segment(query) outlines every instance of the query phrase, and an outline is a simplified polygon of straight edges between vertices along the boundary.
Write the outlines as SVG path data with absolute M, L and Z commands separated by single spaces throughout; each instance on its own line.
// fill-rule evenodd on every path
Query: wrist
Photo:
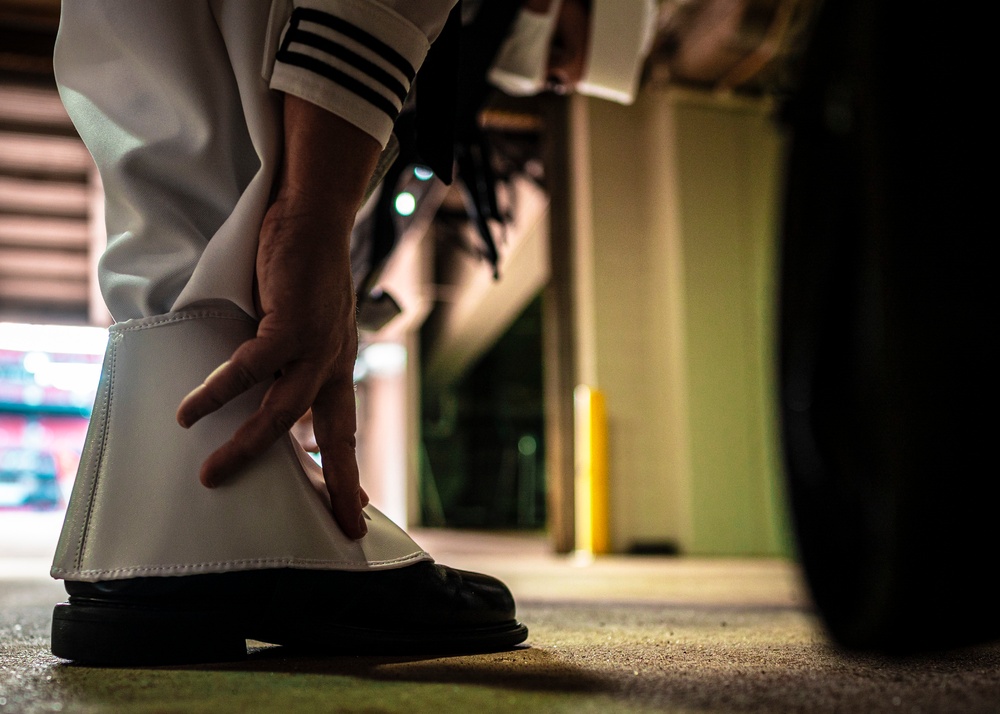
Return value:
M 285 154 L 277 192 L 296 205 L 320 210 L 327 205 L 350 213 L 352 219 L 358 208 L 381 151 L 381 146 L 373 137 L 339 116 L 294 95 L 286 95 L 284 113 Z

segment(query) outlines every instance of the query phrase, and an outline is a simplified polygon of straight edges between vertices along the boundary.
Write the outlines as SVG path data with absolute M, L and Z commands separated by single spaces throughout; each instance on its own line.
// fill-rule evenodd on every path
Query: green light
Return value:
M 412 193 L 404 191 L 397 195 L 394 203 L 395 209 L 401 216 L 408 216 L 412 215 L 416 207 L 416 198 Z

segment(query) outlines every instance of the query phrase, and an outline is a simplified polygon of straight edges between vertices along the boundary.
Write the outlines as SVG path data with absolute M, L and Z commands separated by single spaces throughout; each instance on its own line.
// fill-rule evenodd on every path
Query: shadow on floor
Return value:
M 433 714 L 527 711 L 562 713 L 675 712 L 719 713 L 850 712 L 905 714 L 996 714 L 1000 709 L 1000 643 L 916 658 L 898 659 L 841 652 L 830 645 L 807 601 L 790 595 L 785 570 L 768 563 L 629 562 L 599 564 L 584 570 L 571 566 L 521 567 L 525 596 L 519 600 L 519 616 L 531 631 L 527 645 L 507 652 L 453 657 L 386 657 L 316 656 L 279 647 L 255 646 L 245 662 L 198 667 L 126 669 L 71 667 L 52 656 L 47 649 L 52 605 L 65 596 L 59 583 L 39 580 L 0 581 L 0 713 L 32 714 L 57 711 L 90 714 L 128 713 L 331 712 Z
M 684 647 L 659 653 L 659 662 L 626 646 L 627 666 L 606 647 L 598 646 L 578 664 L 565 659 L 580 659 L 582 653 L 524 647 L 506 653 L 448 658 L 308 657 L 274 647 L 258 649 L 243 663 L 194 668 L 102 669 L 55 665 L 47 668 L 46 694 L 64 705 L 63 711 L 194 712 L 277 711 L 289 714 L 302 711 L 441 713 L 460 711 L 618 712 L 671 711 L 726 712 L 856 711 L 919 714 L 995 711 L 1000 691 L 1000 646 L 978 648 L 929 657 L 900 660 L 844 654 L 824 644 L 776 644 L 772 647 Z

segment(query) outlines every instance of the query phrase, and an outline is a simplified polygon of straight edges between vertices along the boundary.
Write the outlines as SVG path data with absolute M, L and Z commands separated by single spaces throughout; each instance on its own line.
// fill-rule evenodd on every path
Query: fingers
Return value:
M 282 366 L 286 360 L 281 347 L 258 338 L 243 343 L 233 354 L 231 358 L 213 371 L 203 383 L 186 395 L 179 406 L 176 417 L 181 427 L 188 428 L 205 416 L 217 410 L 233 399 L 259 383 L 272 377 Z
M 290 430 L 309 406 L 317 389 L 313 376 L 308 369 L 297 367 L 287 371 L 270 386 L 256 412 L 242 424 L 229 440 L 207 458 L 202 467 L 199 477 L 204 486 L 211 487 L 219 485 L 231 475 L 262 454 Z
M 182 427 L 188 428 L 259 383 L 271 378 L 280 370 L 281 374 L 268 389 L 257 411 L 240 426 L 230 439 L 207 458 L 200 469 L 199 480 L 207 487 L 218 486 L 230 476 L 261 455 L 280 438 L 286 435 L 312 406 L 314 435 L 321 455 L 325 482 L 330 495 L 334 518 L 348 537 L 359 539 L 368 532 L 362 508 L 368 504 L 368 497 L 361 487 L 356 457 L 356 409 L 352 372 L 346 369 L 341 377 L 322 382 L 318 370 L 303 361 L 290 365 L 280 344 L 257 338 L 244 343 L 229 360 L 212 372 L 201 385 L 185 396 L 178 409 L 177 420 Z
M 239 427 L 231 439 L 210 455 L 203 464 L 199 478 L 204 487 L 215 487 L 261 455 L 292 428 L 312 404 L 314 431 L 322 458 L 322 466 L 334 517 L 343 532 L 350 538 L 361 539 L 368 531 L 363 509 L 370 501 L 361 486 L 356 458 L 356 406 L 352 378 L 347 378 L 328 383 L 318 390 L 311 369 L 299 366 L 285 371 L 267 391 L 259 409 Z
M 352 538 L 359 539 L 367 533 L 367 522 L 362 510 L 368 502 L 368 496 L 361 487 L 356 457 L 356 406 L 353 379 L 347 378 L 324 384 L 313 406 L 313 413 L 315 436 L 321 452 L 324 477 L 331 500 L 334 517 L 345 534 Z

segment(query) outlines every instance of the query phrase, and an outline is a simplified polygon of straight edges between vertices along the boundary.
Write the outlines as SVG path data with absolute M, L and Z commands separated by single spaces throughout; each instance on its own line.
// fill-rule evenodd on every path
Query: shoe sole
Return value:
M 246 642 L 238 623 L 225 620 L 217 613 L 65 603 L 60 603 L 54 608 L 51 641 L 51 652 L 58 657 L 82 664 L 101 665 L 156 665 L 202 663 L 241 660 L 247 656 Z
M 70 602 L 57 604 L 53 613 L 51 651 L 55 656 L 84 665 L 111 666 L 150 666 L 239 661 L 247 657 L 246 639 L 251 639 L 298 649 L 311 653 L 331 655 L 465 654 L 506 650 L 525 642 L 528 629 L 514 620 L 493 626 L 451 630 L 419 631 L 366 628 L 324 624 L 278 623 L 248 626 L 221 612 L 192 611 Z

